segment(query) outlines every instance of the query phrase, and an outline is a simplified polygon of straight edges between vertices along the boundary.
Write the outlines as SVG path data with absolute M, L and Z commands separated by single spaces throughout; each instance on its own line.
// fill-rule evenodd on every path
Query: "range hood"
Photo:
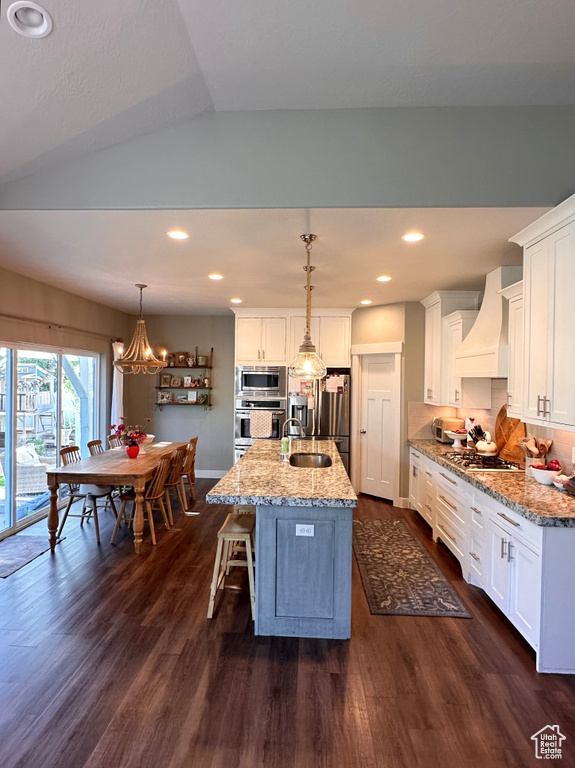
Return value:
M 455 376 L 474 378 L 507 378 L 509 365 L 508 334 L 508 303 L 499 292 L 510 285 L 522 279 L 522 267 L 503 266 L 487 274 L 484 298 L 475 323 L 455 354 Z

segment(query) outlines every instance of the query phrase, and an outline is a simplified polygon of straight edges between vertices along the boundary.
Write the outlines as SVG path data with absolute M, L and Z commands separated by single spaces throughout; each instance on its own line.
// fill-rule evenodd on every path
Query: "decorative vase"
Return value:
M 136 443 L 132 444 L 131 444 L 126 447 L 126 452 L 129 458 L 134 459 L 138 456 L 140 449 L 139 445 Z

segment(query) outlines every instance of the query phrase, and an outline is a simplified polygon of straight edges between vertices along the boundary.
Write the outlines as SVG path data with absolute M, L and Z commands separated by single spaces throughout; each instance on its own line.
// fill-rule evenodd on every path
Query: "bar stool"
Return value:
M 252 619 L 255 619 L 255 602 L 254 567 L 252 549 L 255 525 L 255 516 L 251 514 L 239 514 L 229 513 L 217 535 L 218 539 L 217 549 L 211 586 L 207 618 L 212 619 L 217 592 L 224 589 L 226 575 L 231 567 L 247 567 Z M 242 551 L 246 559 L 235 558 L 234 543 L 239 542 L 243 544 Z

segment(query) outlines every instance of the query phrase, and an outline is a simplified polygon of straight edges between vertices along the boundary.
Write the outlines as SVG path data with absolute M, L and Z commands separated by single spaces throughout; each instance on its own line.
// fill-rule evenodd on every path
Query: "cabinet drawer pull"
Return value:
M 507 541 L 506 539 L 502 537 L 501 540 L 501 559 L 505 559 L 507 555 Z
M 477 508 L 473 506 L 471 506 L 471 510 L 477 514 L 480 515 L 482 515 L 482 511 Z
M 475 560 L 478 562 L 480 562 L 480 557 L 478 556 L 473 552 L 469 552 L 470 556 Z
M 426 471 L 426 474 L 430 477 L 432 477 L 432 473 L 428 471 Z
M 455 512 L 457 512 L 457 508 L 448 501 L 443 495 L 439 495 L 439 498 L 450 508 Z
M 453 540 L 453 543 L 456 543 L 456 538 L 452 535 L 440 524 L 438 524 L 438 529 L 439 527 L 452 542 Z
M 496 514 L 511 524 L 516 527 L 520 527 L 521 524 L 515 521 L 507 516 L 503 513 L 499 512 Z
M 459 402 L 459 391 L 457 388 L 455 391 L 455 402 Z
M 545 397 L 543 399 L 543 417 L 550 416 L 551 414 L 550 408 L 551 402 L 549 398 Z M 546 403 L 549 403 L 549 410 L 546 409 Z
M 537 416 L 539 416 L 543 415 L 542 413 L 542 409 L 540 403 L 543 399 L 539 394 L 537 397 Z
M 508 554 L 507 558 L 508 562 L 510 562 L 515 559 L 514 558 L 512 554 L 512 549 L 514 545 L 513 545 L 512 541 L 509 541 L 508 548 Z
M 258 349 L 258 360 L 261 360 L 261 350 Z
M 440 474 L 441 476 L 452 484 L 457 486 L 457 482 L 442 472 L 440 472 Z
M 432 508 L 427 504 L 424 504 L 425 507 L 431 512 L 432 512 Z

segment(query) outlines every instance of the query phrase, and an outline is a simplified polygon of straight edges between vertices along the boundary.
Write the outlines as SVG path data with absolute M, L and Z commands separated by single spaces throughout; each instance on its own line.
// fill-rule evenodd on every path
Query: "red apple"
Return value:
M 533 469 L 540 469 L 544 470 L 548 468 L 543 464 L 534 464 L 530 466 Z
M 556 471 L 560 471 L 562 468 L 561 463 L 556 459 L 552 459 L 554 460 L 549 461 L 547 465 L 547 469 L 549 470 Z

